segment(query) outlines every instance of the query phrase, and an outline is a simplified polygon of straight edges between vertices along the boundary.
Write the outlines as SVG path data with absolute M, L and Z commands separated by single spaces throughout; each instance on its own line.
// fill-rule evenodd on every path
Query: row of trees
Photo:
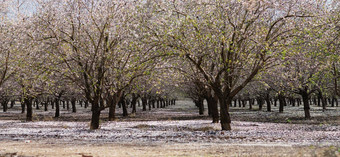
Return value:
M 330 93 L 334 96 L 338 94 L 339 64 L 338 40 L 339 30 L 339 15 L 337 2 L 327 1 L 266 0 L 260 1 L 238 0 L 207 0 L 171 1 L 87 0 L 39 1 L 18 3 L 4 1 L 1 8 L 1 28 L 0 32 L 1 70 L 0 86 L 2 96 L 19 95 L 28 108 L 34 98 L 47 93 L 59 98 L 63 95 L 79 95 L 91 104 L 92 117 L 90 129 L 98 129 L 100 114 L 103 109 L 109 108 L 109 119 L 114 120 L 115 107 L 124 94 L 130 93 L 132 97 L 145 91 L 163 95 L 176 88 L 181 88 L 189 94 L 193 95 L 198 103 L 206 99 L 214 122 L 220 122 L 223 130 L 231 130 L 229 107 L 234 98 L 252 95 L 256 91 L 275 91 L 273 95 L 282 96 L 294 93 L 303 97 L 307 119 L 309 112 L 308 99 L 316 91 L 323 94 Z M 22 6 L 34 6 L 30 15 L 25 16 Z M 15 6 L 12 10 L 9 6 Z

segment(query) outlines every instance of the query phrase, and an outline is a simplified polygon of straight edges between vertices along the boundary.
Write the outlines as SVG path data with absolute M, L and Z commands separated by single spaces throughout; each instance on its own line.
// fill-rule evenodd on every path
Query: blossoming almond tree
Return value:
M 229 105 L 236 94 L 240 92 L 256 75 L 260 71 L 264 70 L 274 64 L 275 58 L 284 48 L 285 43 L 291 39 L 296 30 L 300 28 L 297 18 L 312 18 L 312 13 L 305 8 L 311 9 L 315 4 L 307 1 L 275 1 L 271 0 L 261 1 L 237 1 L 208 1 L 174 1 L 158 4 L 159 8 L 156 11 L 156 17 L 162 15 L 154 24 L 149 26 L 159 41 L 173 50 L 173 53 L 180 55 L 187 61 L 192 63 L 200 72 L 204 77 L 206 82 L 214 91 L 218 98 L 220 105 L 220 114 L 222 130 L 231 130 L 231 121 L 229 113 Z M 213 73 L 209 72 L 207 65 L 210 61 L 216 63 Z

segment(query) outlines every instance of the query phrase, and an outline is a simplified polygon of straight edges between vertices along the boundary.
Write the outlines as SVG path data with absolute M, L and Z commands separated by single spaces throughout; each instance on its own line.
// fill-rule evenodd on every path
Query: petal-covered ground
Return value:
M 109 122 L 102 118 L 100 130 L 89 130 L 89 122 L 80 119 L 87 119 L 90 114 L 87 110 L 80 110 L 81 114 L 74 114 L 64 111 L 64 118 L 55 119 L 50 118 L 44 121 L 25 122 L 20 117 L 16 120 L 6 120 L 21 113 L 14 111 L 1 115 L 5 120 L 0 120 L 0 156 L 5 154 L 16 153 L 20 155 L 36 155 L 49 156 L 53 155 L 60 156 L 60 150 L 65 149 L 68 155 L 80 156 L 82 153 L 100 156 L 143 156 L 143 151 L 145 156 L 152 156 L 151 152 L 165 156 L 211 156 L 246 155 L 291 156 L 301 155 L 306 156 L 323 155 L 340 156 L 340 128 L 338 124 L 339 110 L 335 108 L 320 113 L 316 107 L 313 113 L 316 118 L 307 121 L 300 118 L 300 108 L 291 108 L 282 115 L 276 112 L 250 111 L 242 108 L 234 109 L 231 114 L 237 120 L 232 122 L 232 131 L 220 131 L 220 124 L 213 124 L 208 116 L 198 116 L 196 109 L 192 103 L 183 101 L 174 106 L 170 106 L 164 109 L 151 110 L 146 112 L 138 111 L 138 114 L 118 121 Z M 36 111 L 36 117 L 47 117 L 52 116 L 53 112 Z M 106 154 L 113 148 L 118 149 L 118 154 Z M 107 150 L 104 154 L 92 152 L 102 149 Z M 66 118 L 77 119 L 76 123 Z M 78 150 L 73 152 L 67 148 L 73 148 Z M 26 148 L 36 153 L 29 153 L 28 154 Z M 133 147 L 137 152 L 129 152 Z M 81 150 L 82 146 L 87 151 Z M 103 112 L 103 117 L 107 113 Z M 327 120 L 327 116 L 332 117 Z

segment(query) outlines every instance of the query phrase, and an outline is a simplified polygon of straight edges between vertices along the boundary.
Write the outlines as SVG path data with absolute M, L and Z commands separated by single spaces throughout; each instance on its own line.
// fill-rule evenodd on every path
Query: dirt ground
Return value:
M 94 156 L 116 156 L 114 157 L 143 156 L 148 157 L 152 156 L 156 157 L 163 156 L 208 156 L 206 157 L 215 156 L 256 156 L 260 157 L 269 156 L 325 156 L 335 157 L 340 155 L 336 147 L 326 147 L 304 146 L 291 146 L 247 145 L 213 144 L 205 143 L 207 144 L 178 144 L 150 145 L 126 144 L 118 144 L 114 143 L 108 144 L 86 145 L 73 145 L 49 144 L 37 142 L 1 142 L 0 154 L 3 156 L 46 156 L 81 156 L 85 157 Z
M 232 131 L 220 131 L 220 125 L 211 123 L 206 113 L 203 117 L 199 115 L 196 107 L 189 101 L 180 101 L 174 106 L 169 106 L 163 109 L 154 109 L 142 112 L 140 107 L 135 115 L 131 115 L 127 118 L 120 117 L 121 109 L 117 110 L 119 119 L 114 122 L 107 121 L 107 111 L 102 112 L 101 129 L 94 131 L 89 130 L 90 110 L 78 107 L 78 113 L 74 114 L 62 108 L 61 118 L 53 118 L 53 110 L 48 111 L 34 110 L 34 122 L 24 122 L 25 115 L 20 113 L 19 105 L 5 113 L 0 112 L 0 156 L 102 156 L 262 156 L 340 156 L 340 108 L 333 108 L 323 111 L 318 107 L 313 106 L 311 112 L 312 120 L 303 120 L 303 107 L 286 107 L 284 113 L 278 113 L 277 108 L 273 106 L 273 112 L 258 111 L 245 108 L 231 108 L 232 121 Z

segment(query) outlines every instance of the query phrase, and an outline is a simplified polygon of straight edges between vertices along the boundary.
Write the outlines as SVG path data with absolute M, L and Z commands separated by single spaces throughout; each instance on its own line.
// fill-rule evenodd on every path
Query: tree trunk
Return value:
M 24 104 L 25 104 L 27 109 L 26 116 L 26 121 L 32 121 L 33 120 L 33 116 L 31 115 L 33 115 L 32 106 L 32 98 L 24 98 Z
M 137 98 L 136 94 L 133 93 L 132 96 L 131 104 L 132 108 L 132 112 L 130 113 L 136 113 L 136 107 L 138 96 Z M 159 106 L 159 104 L 157 104 L 157 109 Z
M 3 107 L 3 112 L 7 112 L 8 108 L 8 103 L 9 101 L 5 99 L 3 99 L 1 103 Z
M 54 109 L 54 101 L 52 100 L 50 101 L 52 109 Z
M 204 113 L 204 99 L 203 98 L 199 98 L 197 102 L 198 104 L 199 111 L 199 115 L 203 115 Z
M 231 130 L 231 120 L 229 112 L 229 107 L 232 101 L 230 98 L 226 99 L 221 95 L 219 95 L 218 98 L 220 106 L 220 119 L 221 117 L 220 121 L 222 130 Z
M 91 119 L 90 128 L 92 130 L 99 129 L 100 121 L 100 115 L 101 111 L 97 108 L 99 108 L 98 101 L 97 104 L 93 103 L 92 106 L 95 106 L 96 104 L 96 107 L 93 107 L 98 109 L 93 109 L 92 111 L 92 115 Z
M 321 99 L 323 111 L 325 111 L 326 110 L 327 100 L 324 98 L 322 93 L 320 89 L 318 92 L 318 97 L 320 102 Z
M 123 112 L 123 117 L 127 117 L 128 116 L 127 107 L 125 99 L 125 96 L 122 96 L 120 100 L 122 106 Z
M 152 99 L 151 104 L 152 102 L 152 108 L 155 108 L 155 99 Z
M 40 103 L 39 100 L 35 100 L 36 108 L 36 110 L 39 110 L 41 108 L 39 107 Z
M 76 99 L 74 98 L 71 99 L 72 112 L 75 113 L 76 113 Z
M 283 113 L 284 109 L 284 107 L 285 99 L 283 95 L 279 94 L 278 96 L 279 102 L 279 113 Z
M 22 101 L 21 102 L 21 110 L 22 108 L 21 113 L 25 113 L 25 109 L 26 105 L 24 100 Z
M 59 100 L 57 97 L 55 100 L 56 109 L 55 112 L 55 116 L 56 118 L 60 116 L 60 111 Z
M 242 107 L 245 108 L 246 106 L 246 102 L 243 98 L 242 103 Z
M 89 102 L 86 100 L 84 103 L 84 107 L 85 109 L 89 106 Z
M 69 111 L 70 108 L 69 103 L 71 101 L 67 100 L 66 101 L 66 109 Z
M 211 116 L 213 120 L 213 123 L 217 123 L 219 122 L 218 103 L 217 105 L 218 101 L 218 99 L 217 98 L 212 96 L 211 94 L 210 96 L 208 96 L 206 100 L 207 100 L 208 107 L 210 108 L 211 112 Z
M 267 94 L 266 97 L 267 111 L 267 112 L 271 112 L 271 103 L 269 94 Z
M 304 108 L 305 115 L 305 119 L 311 119 L 310 113 L 310 109 L 309 100 L 308 102 L 309 97 L 307 91 L 301 91 L 301 95 L 303 100 Z
M 147 102 L 147 98 L 146 97 L 142 97 L 141 101 L 142 99 L 142 105 L 143 109 L 141 110 L 146 111 Z
M 152 106 L 152 102 L 151 97 L 148 101 L 149 112 L 151 110 Z
M 48 111 L 48 102 L 43 102 L 44 104 L 44 111 Z
M 13 108 L 15 104 L 15 100 L 11 100 L 10 108 Z
M 257 100 L 257 102 L 259 106 L 259 110 L 261 111 L 263 106 L 263 100 L 260 96 Z
M 121 97 L 121 92 L 118 92 L 113 95 L 111 95 L 107 96 L 107 101 L 109 105 L 109 121 L 115 121 L 116 119 L 115 113 L 117 104 L 120 101 Z

